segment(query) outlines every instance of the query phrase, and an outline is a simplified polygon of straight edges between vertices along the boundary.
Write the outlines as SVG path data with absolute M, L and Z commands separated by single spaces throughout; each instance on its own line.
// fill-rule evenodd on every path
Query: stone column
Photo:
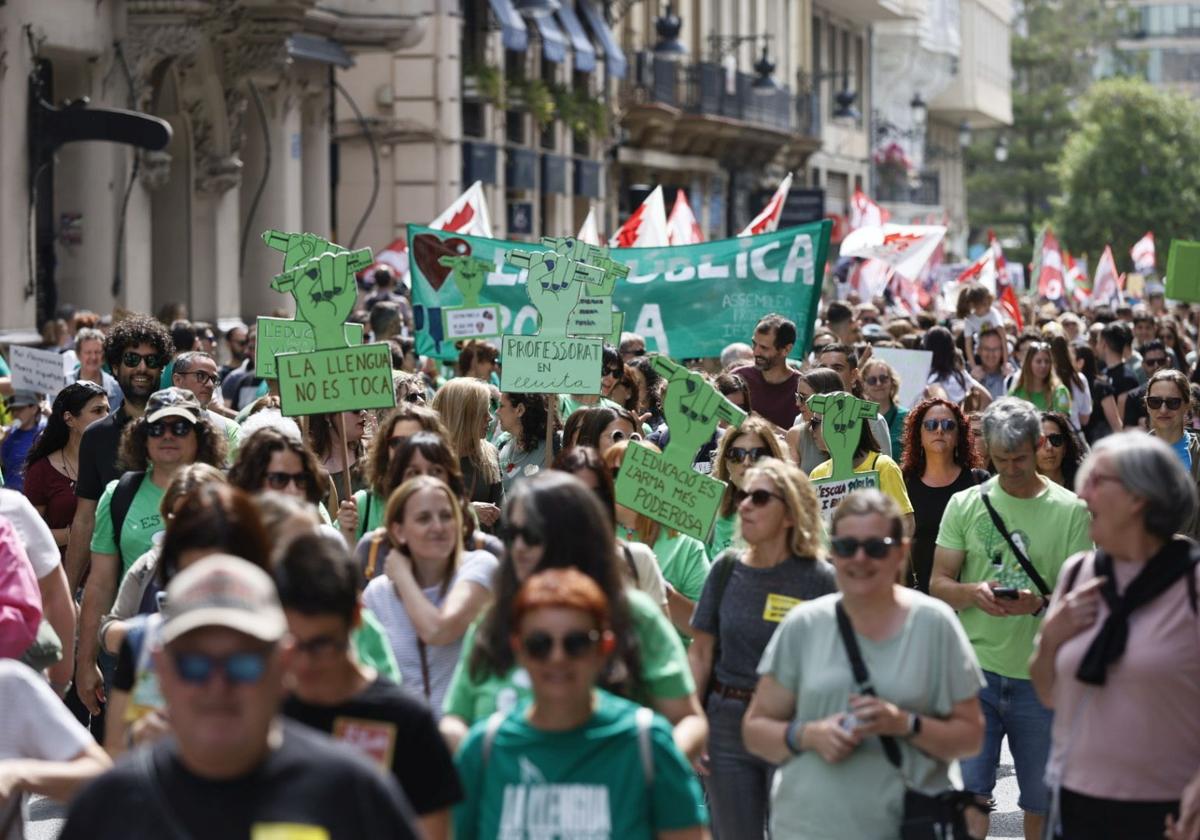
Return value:
M 313 73 L 316 82 L 302 99 L 301 111 L 302 229 L 327 238 L 332 235 L 331 224 L 330 120 L 330 91 L 328 72 L 324 66 Z M 339 234 L 348 241 L 339 243 L 351 248 L 348 238 L 353 228 L 347 228 Z M 380 246 L 380 244 L 363 241 L 356 244 Z

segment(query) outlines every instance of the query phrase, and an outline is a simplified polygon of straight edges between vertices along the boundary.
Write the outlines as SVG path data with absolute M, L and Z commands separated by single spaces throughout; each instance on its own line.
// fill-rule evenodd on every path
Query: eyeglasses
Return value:
M 580 659 L 594 649 L 601 639 L 601 633 L 597 630 L 586 631 L 576 630 L 557 638 L 542 631 L 534 631 L 523 638 L 520 643 L 525 654 L 536 661 L 545 661 L 550 658 L 556 645 L 560 645 L 565 655 L 571 659 Z
M 332 636 L 323 635 L 302 641 L 296 641 L 293 646 L 295 651 L 317 658 L 324 654 L 345 651 L 349 645 L 348 638 L 336 638 Z
M 935 432 L 939 429 L 944 432 L 950 432 L 956 430 L 958 426 L 956 419 L 927 419 L 922 422 L 922 426 L 926 431 Z
M 1091 470 L 1087 475 L 1083 483 L 1084 487 L 1089 488 L 1094 487 L 1099 484 L 1106 482 L 1112 482 L 1120 484 L 1124 486 L 1120 478 L 1116 476 L 1097 473 Z
M 296 473 L 278 472 L 266 472 L 266 483 L 272 490 L 281 491 L 287 488 L 288 484 L 294 484 L 298 490 L 306 490 L 309 484 L 309 476 L 303 472 Z
M 864 380 L 867 385 L 871 387 L 876 387 L 888 384 L 892 382 L 890 375 L 886 374 L 882 374 L 877 376 L 870 376 L 864 377 Z
M 1143 357 L 1143 367 L 1152 367 L 1156 368 L 1165 365 L 1167 361 L 1166 357 Z
M 206 684 L 217 671 L 221 671 L 229 682 L 238 685 L 252 684 L 259 681 L 265 672 L 268 658 L 266 652 L 242 652 L 223 657 L 216 657 L 201 653 L 178 652 L 173 654 L 176 673 L 185 682 L 195 685 Z
M 1164 403 L 1169 410 L 1174 411 L 1179 410 L 1183 404 L 1183 399 L 1179 397 L 1171 397 L 1167 398 L 1147 396 L 1146 401 L 1147 407 L 1153 410 L 1158 410 L 1162 408 Z
M 511 545 L 519 536 L 527 546 L 539 546 L 543 544 L 543 536 L 528 525 L 516 526 L 510 523 L 502 523 L 498 529 L 497 534 L 506 545 Z
M 180 438 L 188 436 L 194 429 L 194 423 L 185 419 L 179 418 L 168 423 L 167 421 L 159 421 L 147 424 L 146 429 L 147 435 L 152 438 L 157 438 L 161 437 L 169 430 L 173 437 Z
M 140 354 L 133 351 L 126 351 L 122 357 L 122 363 L 125 367 L 132 368 L 137 368 L 143 361 L 149 369 L 160 369 L 163 365 L 162 355 L 156 353 L 146 354 Z
M 192 376 L 199 382 L 203 384 L 211 384 L 215 385 L 220 379 L 214 374 L 209 373 L 205 371 L 189 371 L 180 374 L 183 376 Z
M 890 549 L 898 543 L 893 538 L 870 538 L 863 540 L 851 537 L 834 537 L 830 543 L 832 552 L 838 557 L 847 558 L 854 557 L 861 547 L 868 557 L 875 559 L 881 559 L 885 557 Z
M 1044 435 L 1043 439 L 1050 444 L 1050 446 L 1057 449 L 1063 447 L 1065 444 L 1066 436 L 1061 433 L 1051 433 Z
M 772 499 L 776 499 L 786 504 L 786 500 L 782 495 L 760 488 L 746 493 L 744 498 L 749 500 L 754 507 L 765 507 Z
M 796 398 L 796 402 L 797 406 L 802 407 L 806 404 L 808 397 L 804 395 L 797 393 Z
M 737 463 L 745 463 L 748 458 L 753 463 L 763 458 L 768 456 L 772 453 L 768 448 L 762 447 L 745 448 L 741 447 L 731 447 L 728 451 L 727 455 L 733 461 Z

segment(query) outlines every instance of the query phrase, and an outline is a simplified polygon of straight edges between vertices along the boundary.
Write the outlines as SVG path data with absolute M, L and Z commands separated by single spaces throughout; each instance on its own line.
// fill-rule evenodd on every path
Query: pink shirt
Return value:
M 1075 672 L 1109 612 L 1103 600 L 1095 625 L 1059 647 L 1055 664 L 1053 747 L 1049 765 L 1053 772 L 1064 766 L 1062 785 L 1069 790 L 1092 797 L 1128 801 L 1172 801 L 1180 799 L 1183 790 L 1200 767 L 1200 618 L 1191 608 L 1186 580 L 1181 580 L 1153 601 L 1137 609 L 1129 619 L 1129 637 L 1124 655 L 1109 668 L 1104 686 L 1090 686 L 1077 680 Z M 1069 581 L 1073 568 L 1082 565 L 1072 587 L 1076 589 L 1096 576 L 1091 553 L 1074 556 L 1066 562 L 1058 580 Z M 1142 567 L 1138 565 L 1113 561 L 1118 591 L 1123 592 Z M 1059 588 L 1052 597 L 1055 604 L 1066 594 Z

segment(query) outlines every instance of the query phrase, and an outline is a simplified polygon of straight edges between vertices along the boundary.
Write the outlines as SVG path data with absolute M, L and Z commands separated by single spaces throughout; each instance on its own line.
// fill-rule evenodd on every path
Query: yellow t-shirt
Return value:
M 892 458 L 878 453 L 871 453 L 854 469 L 854 473 L 865 473 L 875 471 L 879 473 L 880 490 L 895 500 L 904 514 L 913 514 L 913 509 L 900 468 Z M 813 469 L 810 475 L 811 480 L 826 479 L 832 476 L 833 462 L 830 458 Z

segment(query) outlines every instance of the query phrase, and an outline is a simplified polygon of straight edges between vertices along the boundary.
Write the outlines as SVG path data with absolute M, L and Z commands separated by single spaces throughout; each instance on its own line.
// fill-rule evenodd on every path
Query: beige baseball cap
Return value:
M 273 580 L 261 569 L 244 559 L 224 554 L 215 554 L 201 560 L 178 573 L 169 584 L 163 614 L 162 641 L 165 645 L 193 630 L 208 627 L 225 627 L 266 642 L 277 642 L 286 632 L 287 624 Z

